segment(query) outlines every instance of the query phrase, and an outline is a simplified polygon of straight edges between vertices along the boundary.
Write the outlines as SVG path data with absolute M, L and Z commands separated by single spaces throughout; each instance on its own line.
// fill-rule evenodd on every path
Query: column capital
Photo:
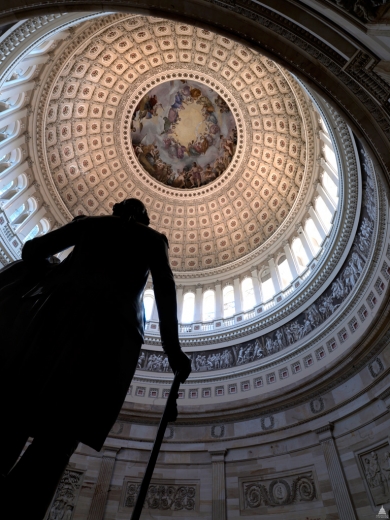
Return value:
M 116 458 L 117 455 L 121 448 L 113 447 L 105 447 L 103 452 L 102 455 L 103 457 Z
M 322 442 L 329 439 L 333 437 L 332 433 L 334 428 L 334 423 L 330 422 L 329 423 L 315 430 L 314 430 L 317 434 L 319 438 L 320 442 Z
M 226 455 L 228 451 L 228 449 L 223 449 L 221 450 L 208 450 L 212 458 L 212 462 L 217 462 L 224 461 Z

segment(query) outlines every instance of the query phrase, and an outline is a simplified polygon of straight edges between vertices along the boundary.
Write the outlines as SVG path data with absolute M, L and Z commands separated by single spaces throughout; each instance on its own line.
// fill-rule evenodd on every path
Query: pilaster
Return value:
M 91 504 L 88 515 L 87 520 L 103 520 L 108 494 L 108 492 L 112 477 L 115 464 L 116 457 L 118 450 L 114 449 L 106 448 L 103 454 L 99 473 Z
M 317 434 L 322 447 L 331 485 L 338 510 L 340 520 L 357 520 L 357 518 L 350 496 L 343 470 L 337 450 L 334 438 L 332 433 L 333 429 L 333 423 L 329 423 L 325 426 L 314 431 L 317 433 Z
M 226 520 L 227 516 L 226 503 L 226 490 L 225 467 L 225 456 L 228 450 L 224 449 L 224 450 L 209 451 L 212 462 L 212 520 Z

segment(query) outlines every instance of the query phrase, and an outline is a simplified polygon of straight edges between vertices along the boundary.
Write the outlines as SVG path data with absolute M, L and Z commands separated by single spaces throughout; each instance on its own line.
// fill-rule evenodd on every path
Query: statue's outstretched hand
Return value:
M 180 383 L 184 383 L 187 378 L 191 372 L 191 361 L 185 353 L 180 349 L 180 350 L 167 356 L 170 365 L 172 369 L 175 374 L 179 372 Z

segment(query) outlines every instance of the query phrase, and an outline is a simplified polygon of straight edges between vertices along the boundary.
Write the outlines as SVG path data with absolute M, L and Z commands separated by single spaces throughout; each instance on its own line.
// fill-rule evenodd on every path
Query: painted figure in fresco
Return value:
M 194 188 L 195 187 L 200 187 L 201 183 L 201 173 L 202 169 L 200 166 L 199 167 L 195 161 L 194 163 L 193 161 L 191 170 L 189 172 L 190 176 L 191 175 Z
M 171 106 L 174 109 L 180 109 L 182 106 L 184 100 L 184 96 L 180 90 L 178 91 L 177 91 L 175 95 L 174 102 Z
M 189 189 L 198 188 L 213 181 L 224 172 L 229 165 L 233 157 L 237 140 L 237 133 L 232 116 L 225 102 L 219 97 L 210 96 L 210 90 L 203 86 L 196 87 L 183 80 L 178 80 L 172 83 L 178 87 L 169 93 L 169 104 L 168 106 L 163 84 L 160 90 L 154 91 L 143 98 L 137 107 L 132 120 L 133 146 L 137 157 L 142 167 L 159 182 L 180 189 Z M 182 142 L 179 124 L 187 107 L 192 104 L 198 104 L 203 118 L 198 131 L 198 127 L 194 129 L 195 135 L 187 142 Z M 192 169 L 191 158 L 196 158 L 202 156 L 207 156 L 207 173 L 201 172 L 200 183 L 197 174 L 188 176 L 172 175 L 172 172 L 187 172 Z M 142 150 L 142 146 L 152 141 L 160 155 L 156 157 Z M 157 117 L 157 124 L 151 125 L 149 121 L 153 119 Z

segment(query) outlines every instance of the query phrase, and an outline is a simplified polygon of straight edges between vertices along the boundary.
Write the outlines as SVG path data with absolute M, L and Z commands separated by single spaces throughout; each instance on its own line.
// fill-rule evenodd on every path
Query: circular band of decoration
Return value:
M 163 73 L 144 84 L 126 104 L 123 110 L 122 122 L 124 147 L 132 168 L 151 188 L 164 185 L 177 195 L 179 190 L 197 190 L 196 194 L 202 195 L 225 183 L 225 177 L 230 177 L 237 169 L 244 150 L 243 119 L 230 94 L 215 80 L 206 76 L 184 71 L 183 72 Z M 202 189 L 213 182 L 214 186 Z

